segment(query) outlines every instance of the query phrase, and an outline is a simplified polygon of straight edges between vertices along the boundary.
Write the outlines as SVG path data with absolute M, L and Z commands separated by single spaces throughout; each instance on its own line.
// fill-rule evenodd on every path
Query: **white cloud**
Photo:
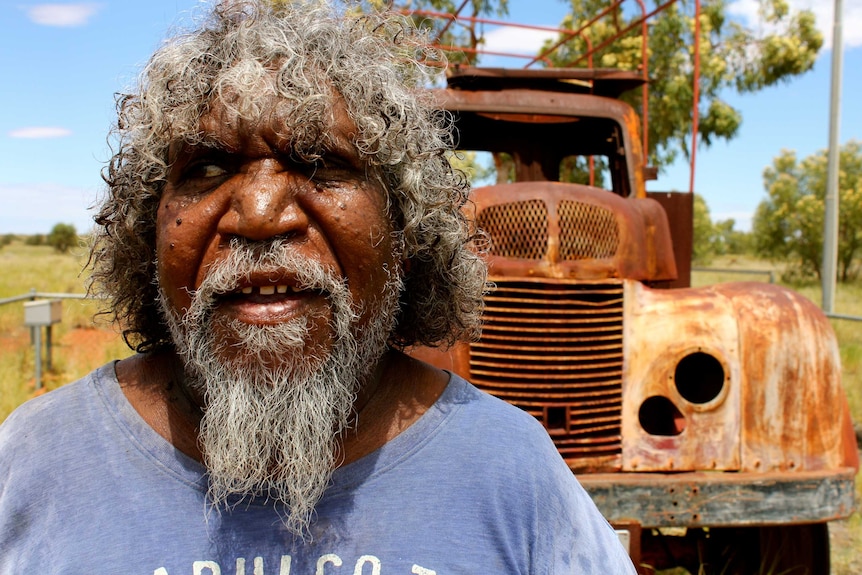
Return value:
M 842 0 L 842 18 L 841 22 L 842 40 L 845 50 L 862 46 L 862 0 Z M 833 28 L 834 0 L 789 0 L 792 10 L 807 9 L 814 11 L 816 21 L 816 25 L 824 37 L 824 49 L 831 49 L 832 44 Z M 759 0 L 735 0 L 728 5 L 728 13 L 739 18 L 751 26 L 758 26 L 758 12 Z
M 485 34 L 485 51 L 535 55 L 546 40 L 558 38 L 554 32 L 513 27 L 499 27 Z
M 28 8 L 27 13 L 30 20 L 37 24 L 58 27 L 74 27 L 86 25 L 91 17 L 97 13 L 101 6 L 95 3 L 78 3 L 76 4 L 39 4 Z
M 62 127 L 40 126 L 34 126 L 15 129 L 8 133 L 9 137 L 27 139 L 46 139 L 66 137 L 72 134 L 71 130 Z
M 0 201 L 5 206 L 0 215 L 0 233 L 48 233 L 53 225 L 59 222 L 72 223 L 79 232 L 88 232 L 92 226 L 92 217 L 88 212 L 97 195 L 95 191 L 53 183 L 28 183 L 16 184 L 0 183 Z

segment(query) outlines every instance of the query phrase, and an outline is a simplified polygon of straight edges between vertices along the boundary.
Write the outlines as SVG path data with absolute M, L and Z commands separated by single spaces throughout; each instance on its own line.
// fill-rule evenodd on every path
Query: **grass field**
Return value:
M 63 300 L 63 322 L 53 328 L 54 349 L 52 370 L 44 375 L 44 389 L 34 390 L 34 360 L 29 331 L 23 324 L 23 306 L 21 302 L 0 306 L 0 422 L 18 405 L 33 396 L 79 378 L 94 368 L 112 359 L 128 356 L 130 352 L 115 329 L 103 321 L 94 323 L 93 316 L 98 309 L 97 302 L 80 300 Z M 32 289 L 43 292 L 85 293 L 85 276 L 81 271 L 86 261 L 85 249 L 62 255 L 45 246 L 29 246 L 17 242 L 0 249 L 0 300 L 27 293 Z M 832 320 L 840 346 L 843 365 L 843 379 L 854 421 L 862 423 L 862 321 Z M 851 518 L 831 524 L 833 575 L 856 575 L 862 572 L 862 518 L 858 511 Z M 862 316 L 862 283 L 838 286 L 836 313 Z M 692 285 L 700 286 L 727 281 L 769 281 L 769 273 L 753 275 L 729 272 L 698 272 L 692 273 Z M 742 257 L 725 257 L 713 261 L 710 267 L 739 270 L 773 270 L 777 279 L 781 270 L 763 261 Z M 820 305 L 820 285 L 813 283 L 789 286 Z
M 98 303 L 92 300 L 64 299 L 62 305 L 62 322 L 52 327 L 52 371 L 43 371 L 43 389 L 38 391 L 34 389 L 35 364 L 29 329 L 24 326 L 24 308 L 21 302 L 0 306 L 0 420 L 4 419 L 16 406 L 37 393 L 41 393 L 83 376 L 95 367 L 117 357 L 124 357 L 130 354 L 118 332 L 104 322 L 95 322 L 93 318 L 98 309 Z M 81 273 L 86 260 L 85 250 L 81 248 L 67 254 L 60 254 L 46 246 L 30 246 L 15 242 L 0 249 L 0 300 L 28 293 L 32 289 L 42 292 L 83 294 L 85 290 L 85 275 Z

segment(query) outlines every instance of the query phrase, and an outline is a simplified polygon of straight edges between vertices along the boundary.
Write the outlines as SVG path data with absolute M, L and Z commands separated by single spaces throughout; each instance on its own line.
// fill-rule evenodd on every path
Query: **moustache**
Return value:
M 210 310 L 220 299 L 228 297 L 288 297 L 306 292 L 321 295 L 329 299 L 349 297 L 346 281 L 333 271 L 317 261 L 297 254 L 288 241 L 279 238 L 263 241 L 251 241 L 234 237 L 230 243 L 230 250 L 227 256 L 210 266 L 200 286 L 192 293 L 193 304 Z

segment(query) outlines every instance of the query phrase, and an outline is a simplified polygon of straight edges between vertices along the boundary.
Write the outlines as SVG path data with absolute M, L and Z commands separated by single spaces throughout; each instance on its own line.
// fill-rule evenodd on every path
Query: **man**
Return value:
M 614 534 L 564 464 L 543 429 L 531 417 L 400 351 L 409 345 L 445 345 L 477 331 L 486 272 L 480 259 L 469 250 L 469 225 L 460 213 L 469 188 L 447 161 L 449 129 L 418 86 L 422 67 L 407 57 L 425 49 L 409 29 L 382 16 L 351 18 L 323 5 L 223 2 L 199 29 L 165 44 L 148 63 L 136 92 L 118 100 L 117 151 L 105 173 L 109 193 L 99 212 L 92 253 L 94 288 L 111 296 L 112 312 L 138 353 L 25 405 L 9 418 L 0 432 L 0 573 L 317 574 L 634 573 Z

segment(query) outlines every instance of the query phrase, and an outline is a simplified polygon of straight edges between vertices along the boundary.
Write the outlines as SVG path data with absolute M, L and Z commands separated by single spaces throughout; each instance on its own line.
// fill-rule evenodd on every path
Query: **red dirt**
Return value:
M 116 341 L 119 336 L 115 331 L 96 328 L 74 328 L 66 333 L 60 340 L 60 346 L 81 350 L 82 354 L 87 356 L 87 351 L 96 352 L 91 355 L 98 355 L 101 360 L 103 353 L 103 348 L 107 345 Z

